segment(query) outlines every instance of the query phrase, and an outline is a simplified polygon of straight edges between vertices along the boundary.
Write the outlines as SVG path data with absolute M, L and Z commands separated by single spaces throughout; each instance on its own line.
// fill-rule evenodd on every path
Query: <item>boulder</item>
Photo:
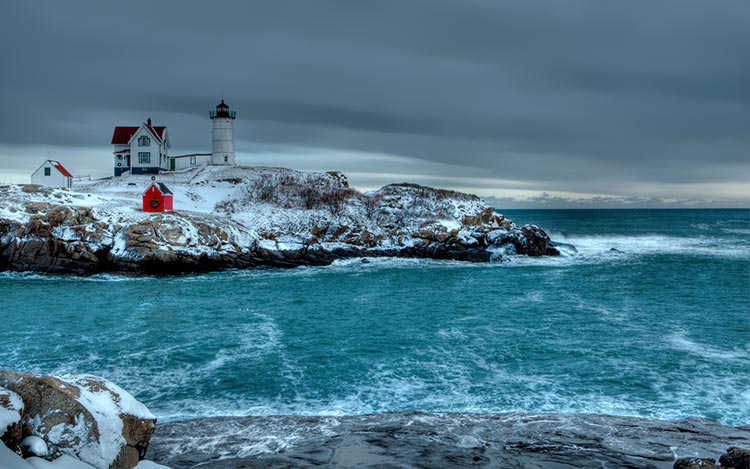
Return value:
M 716 462 L 713 458 L 681 458 L 676 460 L 673 466 L 673 469 L 717 469 Z
M 750 469 L 750 449 L 742 449 L 735 447 L 728 447 L 726 453 L 721 456 L 719 460 L 722 468 L 746 469 Z
M 31 435 L 24 437 L 19 446 L 20 446 L 21 452 L 24 457 L 35 457 L 46 458 L 50 452 L 45 441 L 41 437 Z
M 63 455 L 69 455 L 97 468 L 128 469 L 135 467 L 144 456 L 155 427 L 156 419 L 148 409 L 119 387 L 101 378 L 89 375 L 72 375 L 56 377 L 9 371 L 0 371 L 0 385 L 19 395 L 25 405 L 21 424 L 22 436 L 36 436 L 42 438 L 49 449 L 49 459 L 55 459 Z
M 525 225 L 520 228 L 521 233 L 512 240 L 518 254 L 524 254 L 530 256 L 555 256 L 560 254 L 558 250 L 554 247 L 552 242 L 547 234 L 539 228 L 533 225 Z

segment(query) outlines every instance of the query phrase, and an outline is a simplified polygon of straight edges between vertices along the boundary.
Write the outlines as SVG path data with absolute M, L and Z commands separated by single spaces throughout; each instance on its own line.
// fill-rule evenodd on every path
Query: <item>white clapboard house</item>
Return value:
M 163 126 L 153 126 L 150 118 L 140 126 L 115 126 L 111 144 L 114 146 L 114 175 L 119 176 L 128 171 L 132 174 L 157 174 L 162 170 L 169 170 L 168 152 L 170 145 L 167 128 Z
M 48 159 L 35 171 L 31 174 L 31 183 L 45 186 L 54 187 L 71 188 L 72 186 L 73 176 L 62 164 L 55 160 L 50 160 Z

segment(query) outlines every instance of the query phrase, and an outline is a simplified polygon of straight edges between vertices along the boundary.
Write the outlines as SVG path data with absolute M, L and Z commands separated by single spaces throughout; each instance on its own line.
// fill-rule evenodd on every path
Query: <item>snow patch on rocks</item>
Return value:
M 156 420 L 153 414 L 130 394 L 118 386 L 103 379 L 92 375 L 68 375 L 56 377 L 0 370 L 0 385 L 10 389 L 23 399 L 22 431 L 14 438 L 18 440 L 24 437 L 23 443 L 27 443 L 26 453 L 39 454 L 56 460 L 64 455 L 74 457 L 96 468 L 131 469 L 144 457 Z M 49 450 L 31 451 L 32 439 L 39 439 Z M 4 440 L 12 449 L 18 447 L 18 442 Z
M 0 436 L 2 436 L 9 427 L 18 423 L 21 419 L 21 414 L 20 414 L 24 407 L 23 402 L 17 394 L 9 390 L 0 387 Z
M 21 451 L 30 455 L 43 458 L 47 457 L 49 453 L 49 450 L 45 441 L 41 437 L 31 435 L 24 438 L 23 439 L 20 444 Z
M 69 384 L 77 386 L 80 391 L 80 396 L 77 400 L 89 410 L 95 410 L 105 416 L 126 414 L 139 418 L 152 420 L 157 418 L 150 412 L 146 406 L 137 400 L 129 393 L 119 386 L 105 379 L 90 374 L 60 375 L 58 378 Z

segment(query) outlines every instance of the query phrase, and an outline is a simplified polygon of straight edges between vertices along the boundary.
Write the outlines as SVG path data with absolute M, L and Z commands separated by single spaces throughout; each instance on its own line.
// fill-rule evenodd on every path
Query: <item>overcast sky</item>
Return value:
M 148 118 L 170 130 L 173 154 L 210 151 L 210 121 L 206 113 L 223 97 L 237 112 L 235 137 L 239 163 L 281 166 L 307 170 L 343 170 L 356 188 L 371 189 L 392 182 L 408 181 L 477 193 L 505 207 L 620 206 L 750 206 L 750 1 L 632 0 L 616 2 L 600 1 L 401 0 L 153 2 L 91 2 L 64 1 L 6 2 L 0 17 L 0 181 L 25 183 L 44 158 L 58 159 L 76 175 L 104 176 L 112 173 L 111 135 L 114 125 L 138 125 Z

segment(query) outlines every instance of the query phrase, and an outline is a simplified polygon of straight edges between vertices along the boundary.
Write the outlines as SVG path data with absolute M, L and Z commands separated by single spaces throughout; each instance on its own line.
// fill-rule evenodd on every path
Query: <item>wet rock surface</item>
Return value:
M 327 467 L 431 468 L 438 467 L 569 468 L 672 468 L 678 458 L 718 458 L 728 446 L 747 447 L 750 443 L 750 429 L 725 427 L 715 421 L 700 419 L 669 421 L 598 415 L 554 414 L 451 414 L 388 413 L 384 414 L 340 417 L 298 417 L 284 416 L 198 419 L 158 425 L 148 453 L 149 459 L 176 468 L 246 468 Z

